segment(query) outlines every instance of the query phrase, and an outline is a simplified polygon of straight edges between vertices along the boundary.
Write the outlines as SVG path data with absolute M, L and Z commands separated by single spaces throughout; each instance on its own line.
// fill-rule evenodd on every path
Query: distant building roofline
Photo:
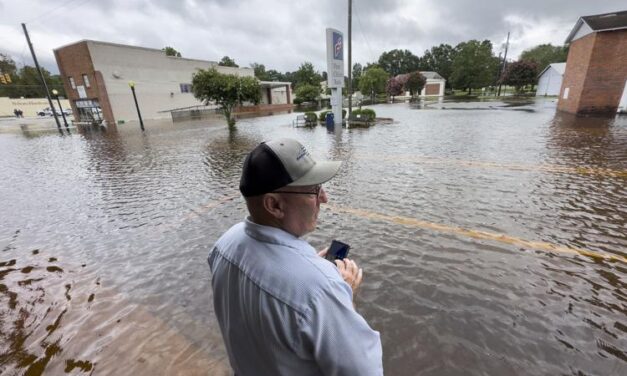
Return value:
M 52 50 L 57 51 L 67 47 L 83 43 L 90 43 L 125 48 L 129 48 L 150 51 L 163 53 L 165 57 L 165 52 L 161 49 L 130 45 L 128 45 L 117 43 L 100 41 L 87 39 L 83 39 L 78 41 L 61 46 Z M 166 57 L 175 59 L 180 60 L 193 61 L 207 63 L 212 63 L 218 65 L 218 61 L 214 61 L 198 59 L 182 57 L 170 56 L 166 56 Z M 244 67 L 240 67 L 237 69 L 248 69 L 252 70 L 254 68 Z

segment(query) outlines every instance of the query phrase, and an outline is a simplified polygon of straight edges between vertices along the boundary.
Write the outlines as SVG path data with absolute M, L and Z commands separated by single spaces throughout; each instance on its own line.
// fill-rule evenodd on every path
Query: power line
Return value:
M 372 49 L 370 47 L 369 43 L 363 30 L 363 28 L 358 10 L 357 11 L 357 7 L 353 7 L 355 10 L 360 28 L 360 31 L 367 47 L 369 51 L 369 54 L 371 58 L 371 62 L 372 60 L 374 63 L 375 60 L 372 53 Z
M 30 23 L 35 21 L 43 17 L 47 17 L 51 14 L 63 8 L 71 3 L 81 0 L 68 0 L 60 5 L 37 16 L 30 20 L 24 23 Z M 84 0 L 84 2 L 91 1 L 89 0 Z M 77 7 L 80 6 L 79 4 Z

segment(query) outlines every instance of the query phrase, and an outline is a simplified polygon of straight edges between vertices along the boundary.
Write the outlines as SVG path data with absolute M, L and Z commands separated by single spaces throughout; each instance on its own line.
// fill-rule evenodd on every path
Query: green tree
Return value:
M 283 82 L 288 81 L 285 77 L 285 75 L 273 69 L 271 69 L 266 72 L 268 81 L 281 81 Z
M 540 71 L 545 69 L 547 65 L 553 63 L 564 62 L 567 60 L 568 50 L 568 46 L 554 46 L 550 44 L 542 44 L 522 52 L 519 60 L 532 61 L 536 63 Z
M 220 61 L 218 64 L 220 66 L 235 67 L 239 67 L 240 66 L 235 63 L 234 59 L 231 58 L 227 56 L 224 56 Z
M 161 51 L 165 51 L 166 56 L 182 57 L 180 52 L 178 51 L 172 47 L 168 46 L 164 47 Z
M 230 74 L 221 74 L 214 68 L 205 70 L 201 69 L 192 76 L 192 91 L 196 99 L 202 100 L 206 104 L 213 102 L 221 106 L 229 127 L 233 129 L 236 121 L 232 117 L 232 112 L 235 106 L 244 102 L 250 102 L 258 104 L 261 97 L 259 81 L 253 77 L 241 77 Z
M 295 95 L 298 103 L 315 101 L 318 99 L 321 90 L 319 85 L 313 85 L 304 83 L 298 86 L 295 91 Z
M 360 84 L 359 88 L 361 93 L 365 95 L 369 93 L 371 96 L 372 101 L 374 101 L 374 95 L 380 93 L 385 93 L 386 87 L 387 82 L 389 75 L 384 69 L 375 66 L 366 70 L 363 74 L 360 80 Z
M 481 88 L 492 84 L 496 75 L 498 68 L 498 59 L 493 55 L 491 42 L 488 39 L 481 42 L 476 40 L 472 40 L 458 44 L 455 48 L 456 54 L 452 69 L 451 79 L 453 87 L 468 90 L 468 94 L 471 94 L 473 89 Z
M 264 64 L 256 63 L 251 63 L 250 65 L 252 69 L 253 67 L 255 77 L 260 80 L 264 81 L 268 81 L 268 74 L 266 71 L 265 65 Z
M 449 80 L 451 76 L 453 68 L 453 63 L 455 58 L 456 52 L 454 48 L 447 44 L 440 44 L 439 46 L 435 46 L 425 52 L 421 59 L 420 69 L 426 71 L 433 71 L 438 73 L 447 80 L 446 85 L 450 86 Z
M 351 80 L 352 78 L 352 83 L 353 91 L 358 90 L 359 88 L 360 80 L 363 73 L 363 68 L 361 64 L 357 63 L 353 65 Z
M 401 74 L 409 73 L 420 69 L 420 59 L 408 50 L 395 49 L 390 51 L 382 53 L 378 61 L 378 65 L 386 71 L 389 75 L 394 76 Z
M 291 81 L 294 89 L 297 89 L 299 85 L 307 84 L 319 87 L 322 80 L 322 76 L 315 70 L 313 64 L 309 62 L 302 63 L 297 71 L 292 74 Z
M 507 85 L 514 86 L 517 94 L 521 93 L 524 86 L 536 84 L 538 66 L 534 61 L 530 61 L 520 60 L 521 61 L 514 62 L 507 65 L 506 69 L 501 78 L 501 82 Z

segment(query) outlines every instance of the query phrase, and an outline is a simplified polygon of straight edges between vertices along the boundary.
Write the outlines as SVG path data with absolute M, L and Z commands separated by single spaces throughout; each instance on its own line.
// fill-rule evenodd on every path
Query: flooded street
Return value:
M 245 204 L 237 189 L 244 155 L 262 140 L 289 136 L 303 142 L 316 158 L 344 160 L 339 175 L 325 186 L 330 201 L 322 210 L 317 232 L 306 236 L 315 248 L 323 248 L 334 238 L 351 244 L 353 257 L 364 269 L 364 280 L 356 306 L 373 328 L 381 333 L 387 375 L 627 374 L 627 116 L 612 118 L 580 118 L 556 112 L 554 99 L 524 103 L 482 102 L 434 103 L 414 108 L 405 103 L 374 106 L 378 116 L 393 118 L 395 123 L 329 134 L 325 128 L 291 128 L 295 113 L 240 120 L 231 135 L 221 121 L 149 122 L 143 135 L 136 123 L 127 123 L 114 130 L 60 136 L 58 132 L 0 132 L 0 374 L 195 374 L 231 375 L 211 301 L 210 276 L 206 259 L 212 244 L 223 232 L 246 216 Z

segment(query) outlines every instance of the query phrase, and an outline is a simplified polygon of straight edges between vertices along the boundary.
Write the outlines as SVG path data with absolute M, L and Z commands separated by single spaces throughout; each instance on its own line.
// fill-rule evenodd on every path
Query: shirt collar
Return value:
M 259 241 L 266 243 L 281 245 L 304 251 L 307 253 L 311 252 L 316 253 L 315 249 L 306 241 L 291 234 L 282 229 L 276 227 L 261 225 L 253 222 L 250 216 L 247 216 L 244 222 L 246 234 Z

